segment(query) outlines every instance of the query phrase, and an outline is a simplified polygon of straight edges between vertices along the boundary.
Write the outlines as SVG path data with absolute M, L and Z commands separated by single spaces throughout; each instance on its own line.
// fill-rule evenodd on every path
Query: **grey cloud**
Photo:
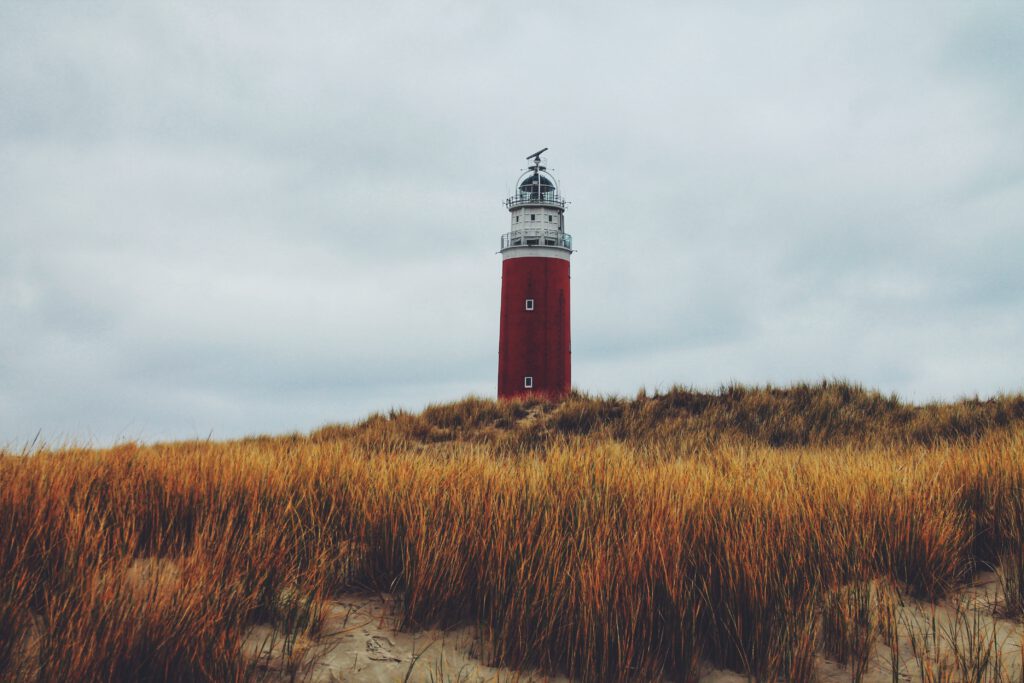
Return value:
M 724 7 L 714 4 L 554 5 L 538 13 L 463 2 L 437 8 L 412 2 L 377 5 L 0 4 L 0 444 L 33 438 L 147 439 L 285 431 L 494 390 L 500 264 L 494 253 L 508 219 L 501 203 L 527 153 L 545 144 L 571 205 L 566 218 L 579 250 L 573 264 L 574 380 L 583 389 L 631 394 L 639 387 L 798 380 L 843 376 L 918 400 L 1024 388 L 1024 286 L 1017 261 L 1024 250 L 1024 112 L 1018 54 L 1024 42 L 1024 8 L 1017 3 L 865 6 L 858 3 Z

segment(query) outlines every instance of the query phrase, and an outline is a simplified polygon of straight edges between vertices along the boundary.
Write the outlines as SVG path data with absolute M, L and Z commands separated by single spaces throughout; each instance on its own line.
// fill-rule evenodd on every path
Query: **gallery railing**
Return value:
M 512 247 L 542 246 L 547 247 L 556 247 L 572 251 L 572 236 L 557 229 L 537 228 L 522 228 L 501 236 L 501 250 Z

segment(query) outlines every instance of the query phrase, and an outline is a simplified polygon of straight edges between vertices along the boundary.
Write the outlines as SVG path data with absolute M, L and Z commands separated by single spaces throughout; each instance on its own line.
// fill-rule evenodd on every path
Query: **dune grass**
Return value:
M 816 653 L 862 663 L 864 644 L 883 629 L 866 612 L 870 582 L 890 584 L 912 596 L 936 600 L 1003 557 L 1018 557 L 1024 540 L 1024 396 L 916 407 L 841 382 L 780 388 L 729 387 L 711 395 L 679 389 L 629 400 L 573 396 L 560 403 L 466 400 L 413 413 L 396 412 L 303 435 L 145 445 L 127 444 L 104 450 L 66 448 L 0 458 L 0 680 L 251 680 L 266 674 L 241 642 L 255 623 L 316 637 L 323 602 L 345 589 L 395 591 L 406 627 L 477 624 L 491 664 L 564 673 L 583 680 L 693 680 L 706 662 L 768 679 L 811 680 Z M 1020 564 L 1007 563 L 1011 576 L 1020 586 Z

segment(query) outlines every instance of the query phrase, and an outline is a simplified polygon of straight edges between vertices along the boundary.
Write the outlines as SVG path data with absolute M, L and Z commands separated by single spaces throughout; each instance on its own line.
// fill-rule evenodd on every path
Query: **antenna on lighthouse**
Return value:
M 550 148 L 545 147 L 537 152 L 526 157 L 529 161 L 531 158 L 534 162 L 535 169 L 540 168 L 541 158 L 541 154 Z

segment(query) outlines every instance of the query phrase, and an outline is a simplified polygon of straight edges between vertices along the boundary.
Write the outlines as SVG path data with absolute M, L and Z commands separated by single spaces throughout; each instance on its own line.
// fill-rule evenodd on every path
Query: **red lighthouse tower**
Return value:
M 573 239 L 564 230 L 564 213 L 566 204 L 552 175 L 548 173 L 541 155 L 546 148 L 526 158 L 534 162 L 518 180 L 516 192 L 505 201 L 511 220 L 511 231 L 501 237 L 502 276 L 498 376 L 498 398 L 535 395 L 556 398 L 566 395 L 571 387 L 570 316 L 570 260 Z

